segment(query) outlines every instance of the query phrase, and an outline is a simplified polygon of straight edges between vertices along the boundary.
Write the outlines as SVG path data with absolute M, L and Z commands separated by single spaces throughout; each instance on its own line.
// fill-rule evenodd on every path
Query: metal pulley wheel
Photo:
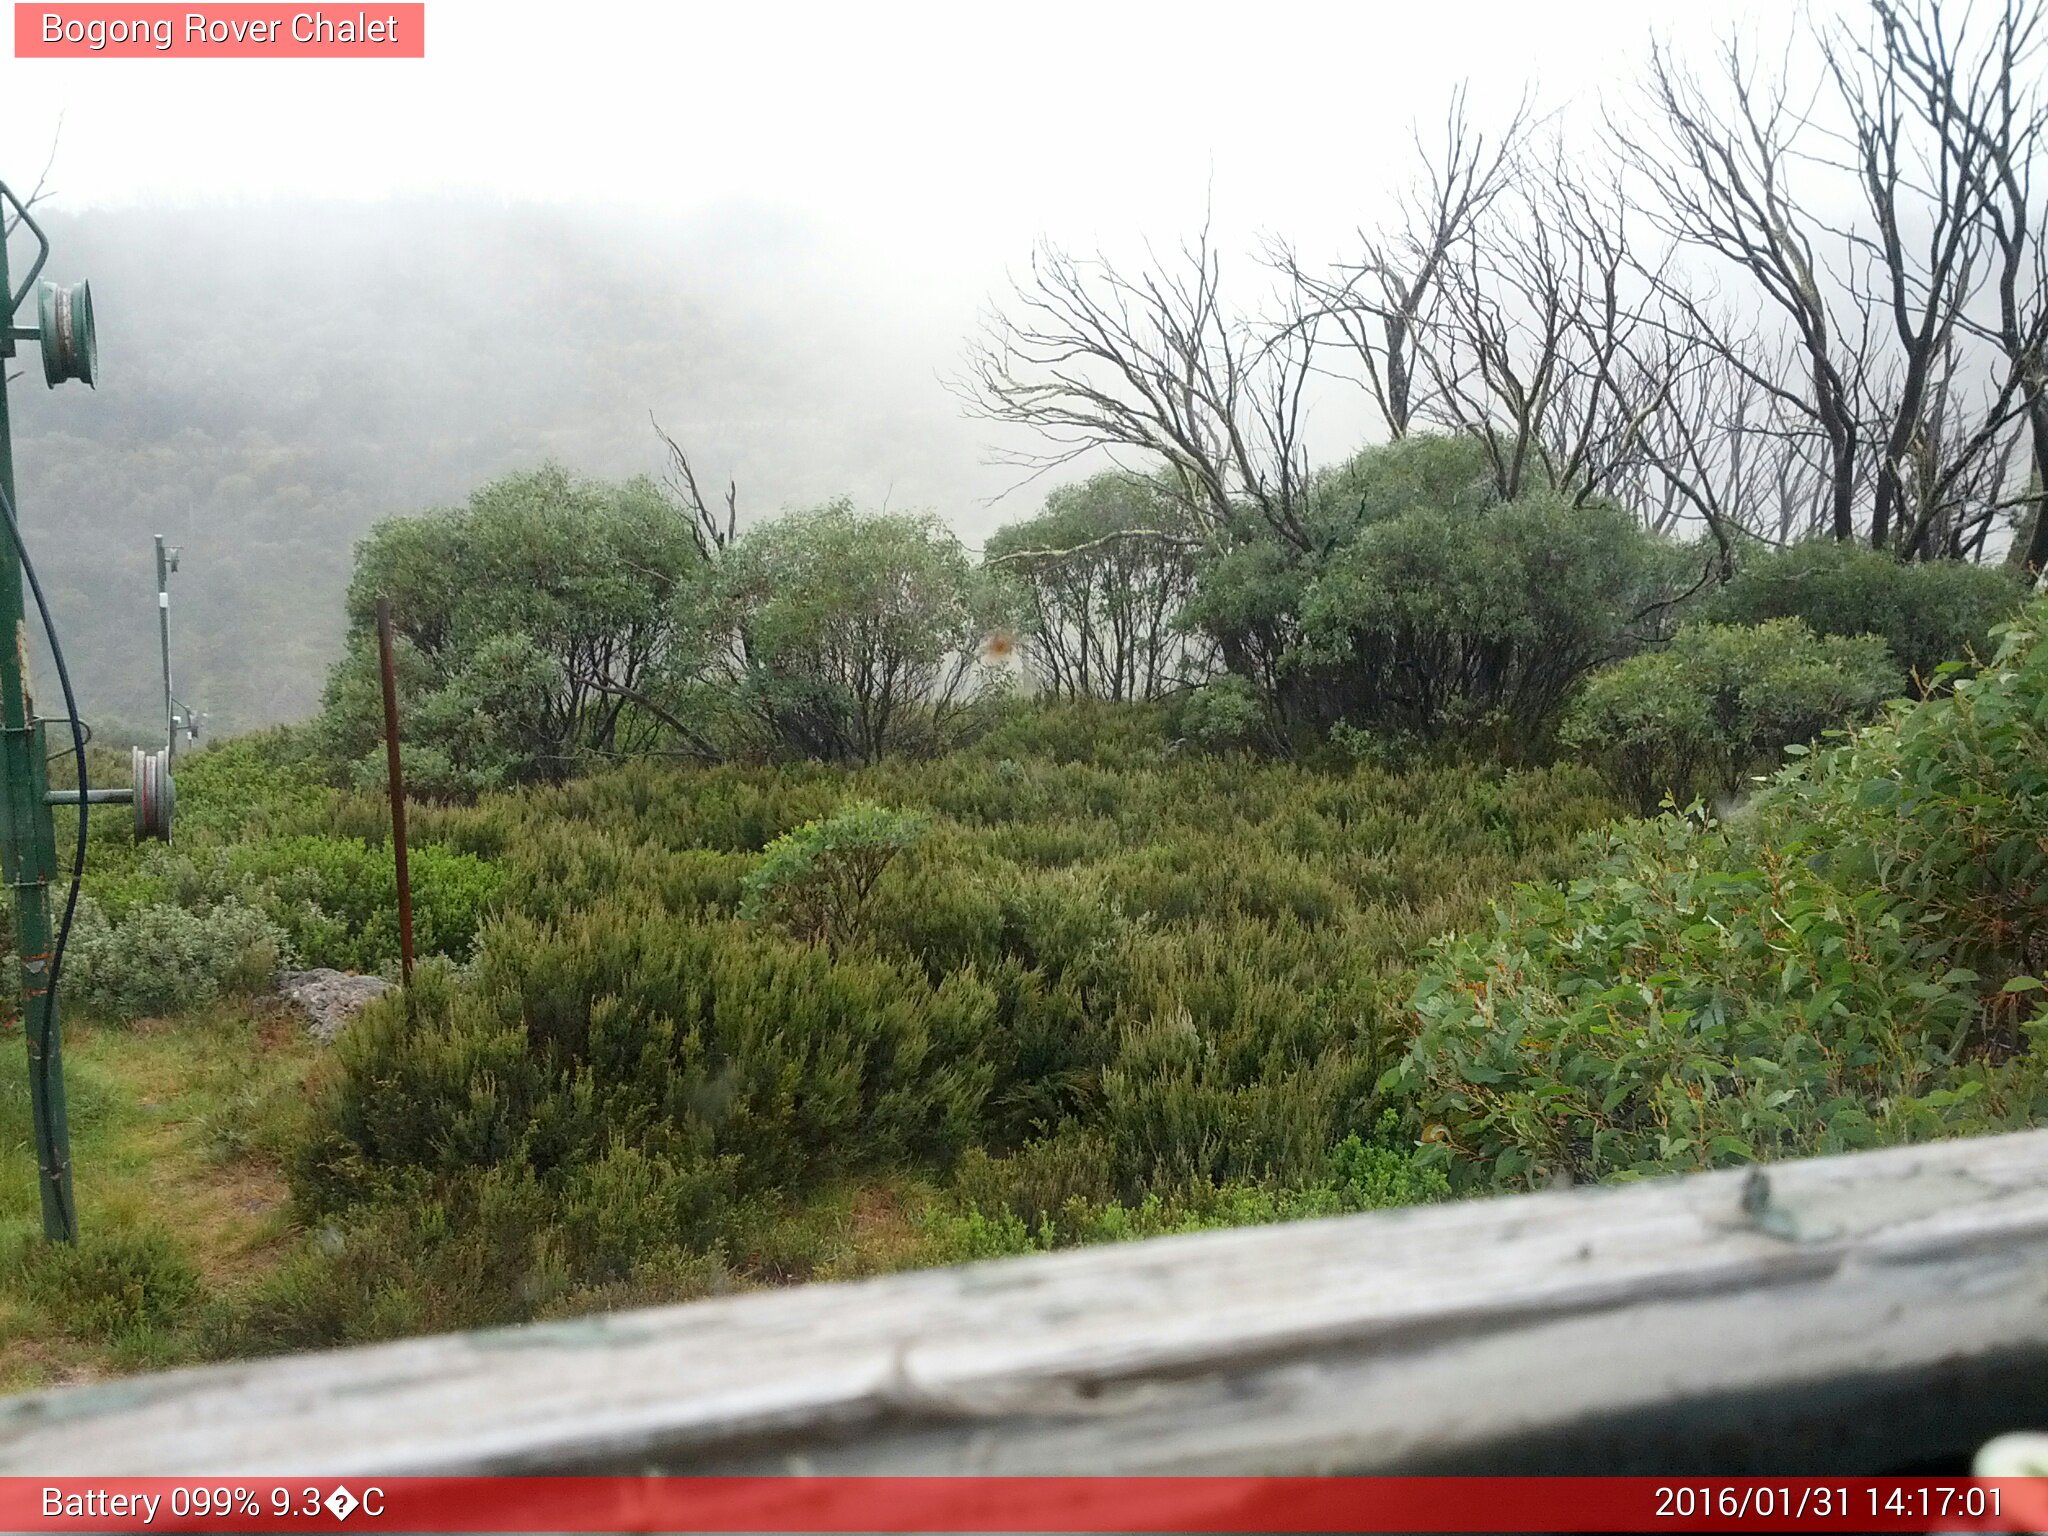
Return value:
M 160 749 L 151 753 L 135 747 L 132 752 L 134 831 L 137 840 L 152 839 L 166 842 L 170 841 L 175 795 L 168 750 Z
M 70 378 L 94 385 L 97 361 L 93 308 L 89 281 L 67 286 L 43 282 L 39 294 L 39 334 L 47 384 L 52 388 Z

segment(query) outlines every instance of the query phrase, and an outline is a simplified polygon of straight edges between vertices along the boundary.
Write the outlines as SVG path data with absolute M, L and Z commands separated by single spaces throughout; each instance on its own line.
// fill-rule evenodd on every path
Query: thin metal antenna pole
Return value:
M 158 585 L 163 701 L 167 754 L 174 757 L 176 728 L 172 686 L 168 620 L 170 602 L 168 591 L 168 567 L 164 535 L 158 533 L 155 537 L 155 556 Z
M 402 979 L 409 988 L 412 980 L 414 957 L 412 908 L 409 875 L 404 796 L 398 730 L 398 719 L 391 619 L 388 600 L 381 597 L 376 600 L 376 619 L 382 687 L 396 882 L 399 908 Z

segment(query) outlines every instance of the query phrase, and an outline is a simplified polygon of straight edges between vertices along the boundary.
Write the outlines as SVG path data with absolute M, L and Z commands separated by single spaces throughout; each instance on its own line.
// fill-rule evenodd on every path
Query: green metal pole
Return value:
M 13 892 L 22 1018 L 25 1033 L 44 1232 L 51 1241 L 77 1241 L 59 1024 L 49 991 L 51 953 L 50 888 L 56 869 L 53 818 L 47 801 L 46 758 L 42 730 L 33 717 L 22 575 L 18 555 L 11 545 L 0 553 L 0 643 L 12 638 L 0 660 L 0 869 Z M 5 362 L 0 360 L 0 483 L 9 506 L 19 510 L 14 478 Z M 12 359 L 14 314 L 0 318 L 0 359 Z M 0 308 L 6 308 L 12 290 L 4 244 L 0 239 Z

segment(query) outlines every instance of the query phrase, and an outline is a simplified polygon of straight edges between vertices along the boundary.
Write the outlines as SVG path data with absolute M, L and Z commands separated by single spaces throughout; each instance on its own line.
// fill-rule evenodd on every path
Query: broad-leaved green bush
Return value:
M 409 781 L 415 794 L 462 797 L 507 784 L 561 778 L 582 764 L 649 741 L 655 727 L 631 702 L 695 662 L 697 639 L 688 621 L 708 567 L 688 524 L 650 480 L 596 483 L 548 466 L 491 481 L 461 506 L 379 523 L 359 546 L 348 601 L 350 631 L 345 654 L 329 674 L 318 734 L 330 762 L 362 766 L 364 780 L 374 782 L 385 760 L 373 607 L 380 596 L 390 603 Z
M 1469 439 L 1414 437 L 1374 448 L 1313 477 L 1300 525 L 1290 538 L 1252 518 L 1222 533 L 1202 556 L 1183 620 L 1212 639 L 1227 671 L 1257 687 L 1284 739 L 1299 749 L 1340 721 L 1373 733 L 1465 741 L 1514 757 L 1541 756 L 1560 710 L 1589 670 L 1669 635 L 1681 597 L 1700 580 L 1701 554 L 1642 529 L 1625 509 L 1537 492 L 1502 501 L 1483 446 Z
M 1169 476 L 1111 470 L 1051 492 L 1040 515 L 1000 528 L 984 545 L 984 565 L 1018 590 L 1025 659 L 1040 691 L 1056 698 L 1159 699 L 1180 680 L 1209 671 L 1208 648 L 1176 621 L 1194 582 L 1195 524 Z
M 1753 626 L 1685 625 L 1668 647 L 1639 655 L 1596 673 L 1572 704 L 1559 738 L 1602 771 L 1617 790 L 1648 815 L 1668 796 L 1681 805 L 1697 797 L 1727 799 L 1737 796 L 1757 774 L 1776 768 L 1788 746 L 1810 742 L 1823 732 L 1867 719 L 1905 687 L 1904 675 L 1878 636 L 1816 636 L 1798 620 L 1780 619 Z
M 1011 590 L 971 562 L 963 545 L 941 520 L 929 514 L 864 514 L 842 500 L 761 523 L 737 540 L 720 564 L 715 585 L 724 632 L 743 637 L 744 662 L 715 677 L 768 733 L 764 750 L 831 761 L 873 761 L 893 752 L 928 752 L 954 745 L 977 694 L 1001 685 L 980 666 L 980 644 L 991 631 L 1014 622 Z
M 1413 1000 L 1420 1029 L 1387 1087 L 1414 1096 L 1433 1155 L 1461 1184 L 1487 1186 L 1641 1175 L 2023 1125 L 2048 1115 L 2048 1018 L 2039 1007 L 2048 950 L 2048 856 L 2039 831 L 2048 817 L 2048 605 L 2034 604 L 2006 634 L 1996 660 L 1980 677 L 1955 676 L 1953 693 L 1910 705 L 1787 768 L 1737 823 L 1665 818 L 1617 830 L 1592 871 L 1565 888 L 1524 886 L 1501 908 L 1494 928 L 1446 944 Z
M 1818 635 L 1882 637 L 1916 687 L 1930 684 L 1942 663 L 1992 655 L 1991 631 L 2011 617 L 2026 595 L 2026 581 L 2009 567 L 1954 560 L 1907 562 L 1853 542 L 1819 538 L 1778 550 L 1745 550 L 1730 580 L 1702 603 L 1702 617 L 1714 623 L 1755 625 L 1774 619 L 1797 618 Z
M 1212 751 L 1242 750 L 1257 745 L 1266 728 L 1266 710 L 1251 682 L 1234 674 L 1217 677 L 1190 692 L 1180 706 L 1179 721 L 1184 737 Z

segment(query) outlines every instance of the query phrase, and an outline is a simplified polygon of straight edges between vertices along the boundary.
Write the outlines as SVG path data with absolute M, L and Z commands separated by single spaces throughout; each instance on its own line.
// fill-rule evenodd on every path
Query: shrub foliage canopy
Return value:
M 1815 636 L 1797 620 L 1780 619 L 1753 626 L 1689 625 L 1664 649 L 1639 655 L 1595 675 L 1574 702 L 1562 732 L 1562 741 L 1595 761 L 1618 790 L 1648 815 L 1668 796 L 1681 804 L 1697 795 L 1732 801 L 1754 775 L 1776 767 L 1788 747 L 1809 742 L 1829 730 L 1867 718 L 1903 689 L 1905 679 L 1884 640 L 1873 634 Z
M 2048 605 L 2034 605 L 1981 677 L 1954 677 L 1952 694 L 1909 705 L 1786 768 L 1744 817 L 1725 825 L 1667 816 L 1610 833 L 1592 871 L 1564 888 L 1523 886 L 1490 929 L 1445 945 L 1415 997 L 1421 1030 L 1387 1087 L 1415 1095 L 1432 1155 L 1463 1181 L 1493 1185 L 1659 1173 L 2031 1123 L 2048 1113 L 2048 1019 L 2038 1007 L 2048 947 L 2048 857 L 2041 838 L 2048 759 Z

